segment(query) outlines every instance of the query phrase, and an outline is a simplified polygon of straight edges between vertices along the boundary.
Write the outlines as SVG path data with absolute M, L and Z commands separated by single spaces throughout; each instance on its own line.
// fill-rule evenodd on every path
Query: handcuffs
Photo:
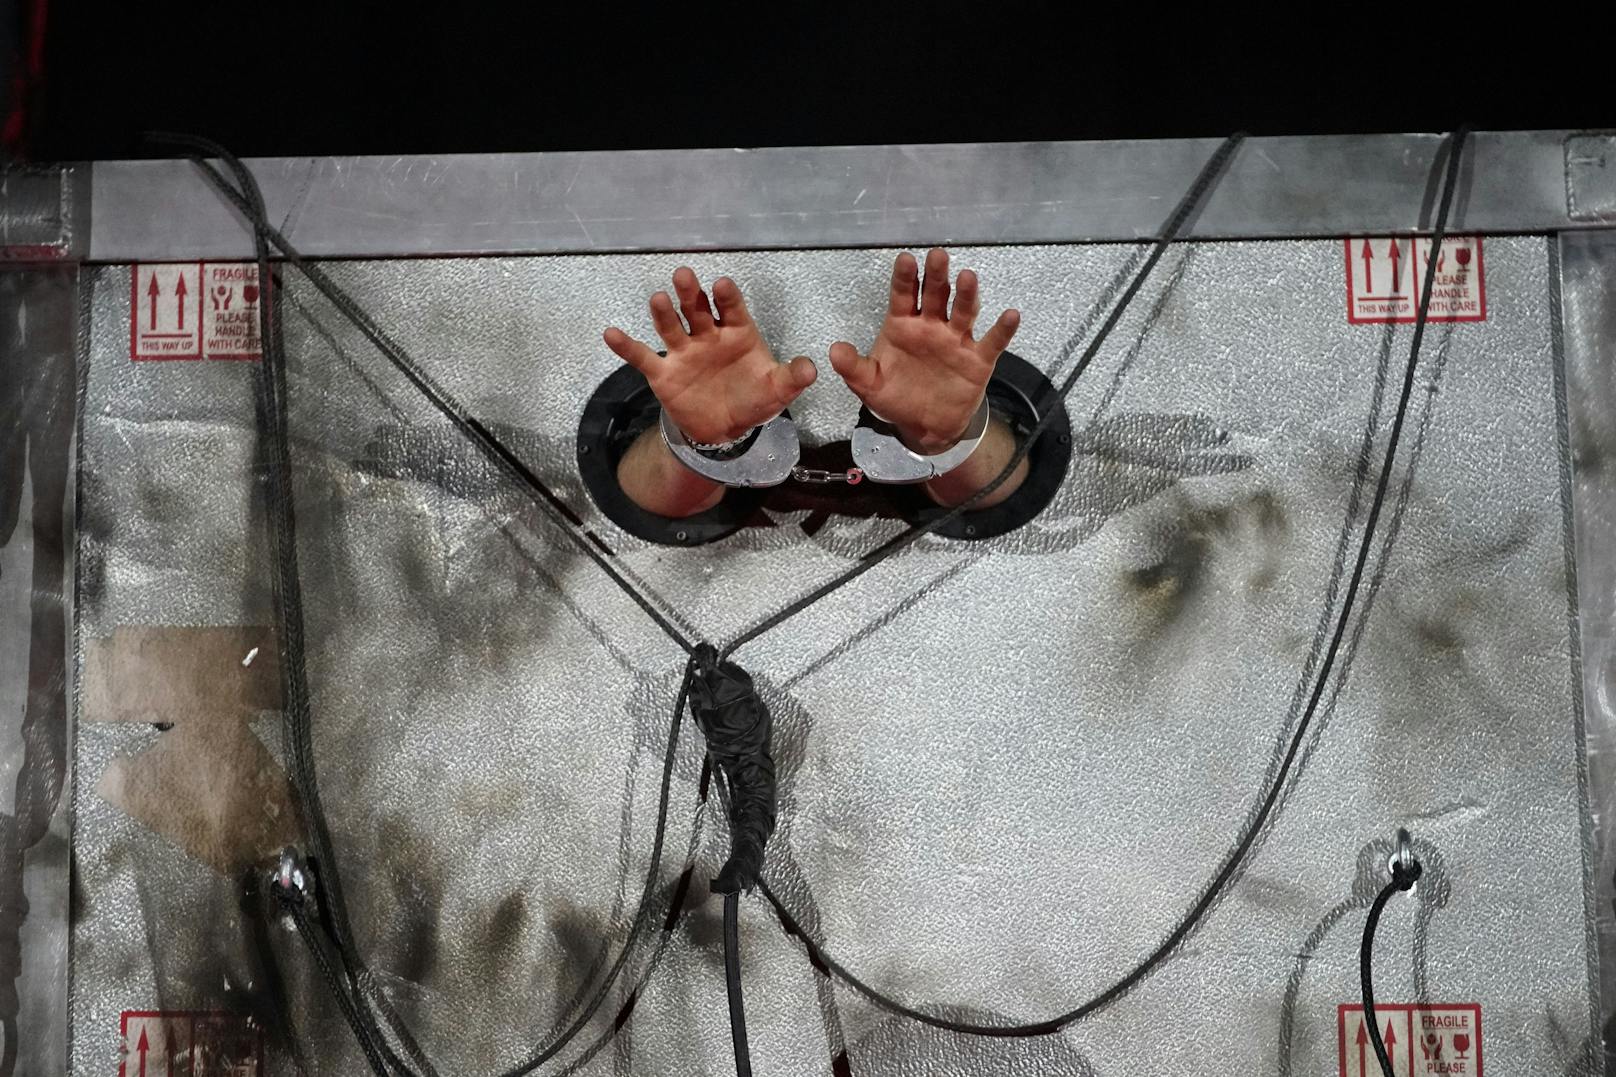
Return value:
M 667 446 L 679 462 L 695 473 L 723 485 L 748 488 L 771 487 L 792 479 L 800 482 L 857 484 L 865 480 L 885 484 L 916 484 L 930 481 L 962 465 L 977 449 L 985 435 L 991 410 L 985 394 L 960 441 L 946 451 L 931 455 L 920 454 L 904 445 L 891 425 L 864 407 L 850 441 L 855 466 L 840 472 L 798 466 L 800 446 L 796 424 L 784 412 L 732 442 L 710 446 L 691 440 L 663 409 L 660 416 L 660 431 Z

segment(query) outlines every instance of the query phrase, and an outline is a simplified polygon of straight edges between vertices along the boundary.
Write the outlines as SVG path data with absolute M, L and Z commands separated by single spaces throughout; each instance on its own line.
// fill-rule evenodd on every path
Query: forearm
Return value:
M 1016 451 L 1016 437 L 1005 422 L 992 417 L 978 447 L 964 463 L 943 475 L 924 484 L 927 494 L 941 506 L 955 506 L 965 501 L 999 475 Z M 991 493 L 975 504 L 972 508 L 985 508 L 998 504 L 1012 495 L 1024 481 L 1028 471 L 1028 461 L 1023 457 L 1009 477 Z
M 726 487 L 696 474 L 679 462 L 668 448 L 657 425 L 653 425 L 642 433 L 629 448 L 619 463 L 617 474 L 619 485 L 633 502 L 646 511 L 666 517 L 683 518 L 712 508 L 723 496 Z

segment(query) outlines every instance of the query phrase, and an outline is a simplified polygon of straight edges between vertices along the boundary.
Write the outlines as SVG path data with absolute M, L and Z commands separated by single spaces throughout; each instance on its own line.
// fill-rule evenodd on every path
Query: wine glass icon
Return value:
M 1458 1054 L 1458 1058 L 1462 1060 L 1466 1057 L 1465 1053 L 1470 1045 L 1470 1037 L 1464 1033 L 1456 1033 L 1453 1038 L 1453 1045 Z

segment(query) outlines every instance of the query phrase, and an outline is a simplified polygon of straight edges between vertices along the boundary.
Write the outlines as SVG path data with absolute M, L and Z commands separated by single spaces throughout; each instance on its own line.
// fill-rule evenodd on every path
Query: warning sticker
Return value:
M 1352 324 L 1415 322 L 1433 244 L 1427 237 L 1377 237 L 1351 237 L 1345 240 L 1348 318 Z M 1452 322 L 1486 320 L 1487 309 L 1481 236 L 1449 236 L 1436 254 L 1437 266 L 1426 320 Z
M 1482 1077 L 1481 1010 L 1479 1004 L 1376 1004 L 1376 1021 L 1396 1077 L 1442 1077 L 1447 1076 Z M 1340 1077 L 1383 1077 L 1366 1027 L 1361 1004 L 1347 1004 L 1339 1006 Z
M 131 358 L 135 360 L 177 359 L 254 360 L 263 356 L 259 330 L 259 306 L 263 298 L 256 263 L 197 263 L 193 264 L 151 264 L 134 266 L 131 312 Z
M 121 1017 L 122 1047 L 118 1077 L 260 1077 L 264 1072 L 264 1031 L 251 1017 L 224 1012 L 202 1011 L 125 1011 Z
M 202 307 L 201 264 L 187 265 L 136 265 L 132 274 L 131 321 L 131 359 L 198 359 L 202 357 Z
M 259 329 L 259 305 L 261 295 L 257 263 L 205 263 L 202 268 L 208 299 L 204 312 L 204 354 L 211 359 L 259 359 L 262 353 Z

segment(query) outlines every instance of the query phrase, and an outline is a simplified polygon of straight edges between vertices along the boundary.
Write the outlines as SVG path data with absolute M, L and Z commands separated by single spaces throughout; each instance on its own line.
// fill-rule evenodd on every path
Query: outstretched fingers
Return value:
M 649 306 L 653 327 L 659 337 L 670 351 L 679 348 L 688 341 L 689 337 L 674 307 L 672 300 L 666 292 L 658 291 L 650 298 Z
M 932 248 L 927 255 L 925 265 L 925 274 L 921 292 L 921 313 L 924 318 L 946 321 L 948 317 L 948 302 L 950 287 L 948 273 L 949 260 L 946 251 L 941 248 Z
M 701 287 L 698 278 L 692 269 L 681 266 L 674 272 L 672 281 L 680 303 L 680 308 L 689 327 L 691 337 L 697 337 L 715 329 L 715 319 L 706 294 Z
M 915 315 L 918 311 L 919 267 L 912 253 L 905 252 L 898 255 L 895 261 L 890 285 L 889 306 L 889 316 L 906 317 Z
M 949 324 L 966 338 L 970 336 L 980 309 L 980 293 L 978 277 L 973 270 L 967 269 L 959 273 L 956 281 L 953 307 L 949 317 Z
M 717 308 L 720 321 L 726 327 L 752 325 L 752 320 L 739 288 L 733 280 L 727 277 L 720 277 L 713 284 L 712 295 Z

